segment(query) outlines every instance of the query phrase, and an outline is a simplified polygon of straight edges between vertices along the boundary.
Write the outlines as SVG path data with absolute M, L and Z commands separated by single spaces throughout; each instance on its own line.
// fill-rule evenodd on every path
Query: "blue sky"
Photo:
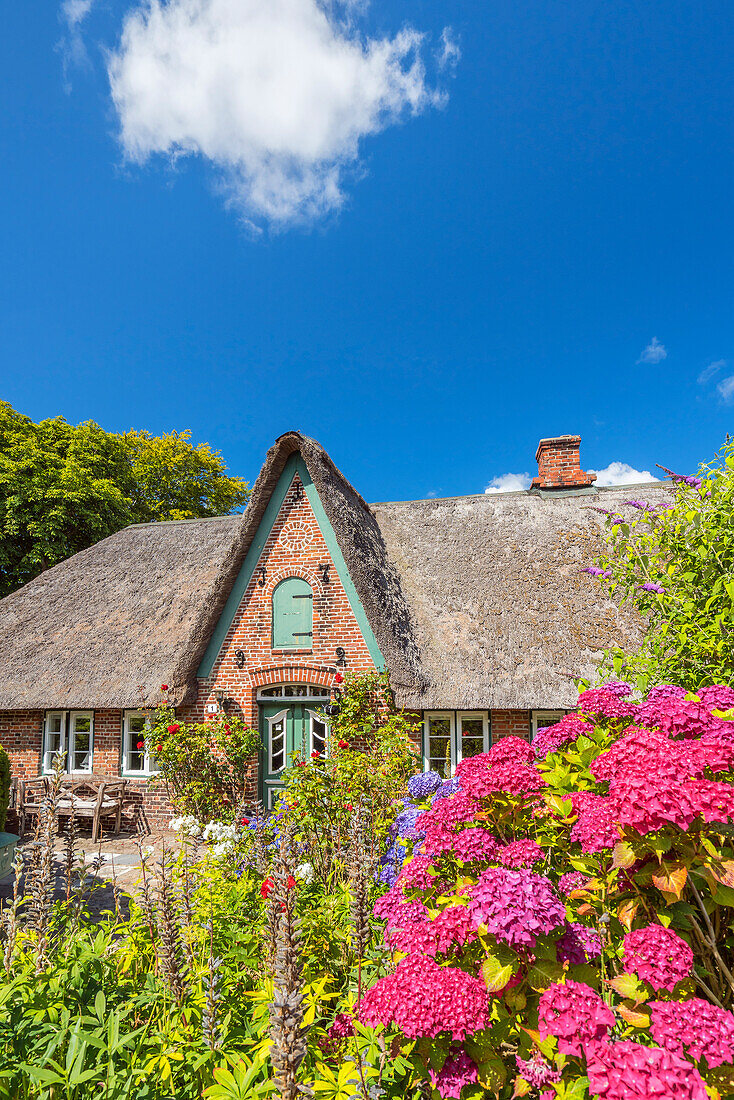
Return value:
M 66 5 L 7 5 L 2 40 L 0 142 L 0 396 L 34 418 L 94 419 L 108 429 L 183 429 L 221 449 L 233 471 L 253 479 L 273 438 L 292 427 L 317 437 L 368 500 L 479 492 L 506 473 L 532 473 L 537 439 L 562 432 L 581 433 L 583 466 L 597 470 L 617 462 L 652 471 L 656 462 L 687 472 L 716 451 L 734 420 L 733 180 L 734 10 L 729 0 L 606 1 L 380 0 L 322 8 L 316 0 L 170 0 L 158 12 L 131 0 L 67 0 Z

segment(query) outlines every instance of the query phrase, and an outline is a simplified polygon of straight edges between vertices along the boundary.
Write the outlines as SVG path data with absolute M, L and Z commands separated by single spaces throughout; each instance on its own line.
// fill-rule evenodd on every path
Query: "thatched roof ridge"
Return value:
M 600 547 L 603 518 L 594 508 L 619 509 L 627 499 L 641 494 L 652 502 L 668 498 L 669 487 L 661 484 L 542 493 L 532 491 L 377 504 L 372 507 L 408 605 L 427 690 L 396 692 L 400 705 L 425 709 L 550 708 L 571 706 L 575 700 L 574 677 L 593 676 L 603 649 L 613 644 L 635 646 L 640 641 L 641 622 L 629 607 L 621 608 L 607 597 L 594 578 L 582 572 Z

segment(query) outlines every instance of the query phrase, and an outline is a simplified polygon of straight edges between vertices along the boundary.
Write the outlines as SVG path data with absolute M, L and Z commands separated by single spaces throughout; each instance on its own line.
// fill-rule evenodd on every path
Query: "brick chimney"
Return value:
M 534 488 L 554 490 L 590 487 L 597 477 L 580 469 L 580 435 L 567 435 L 554 438 L 540 439 L 535 457 L 538 463 L 538 477 L 534 478 L 532 484 Z

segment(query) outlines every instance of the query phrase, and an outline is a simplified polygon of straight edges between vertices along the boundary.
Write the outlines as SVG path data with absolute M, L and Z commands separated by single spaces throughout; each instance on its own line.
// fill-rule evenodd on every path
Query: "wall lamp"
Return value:
M 230 706 L 230 700 L 228 699 L 223 691 L 219 690 L 215 692 L 215 698 L 218 706 L 221 711 L 227 712 Z

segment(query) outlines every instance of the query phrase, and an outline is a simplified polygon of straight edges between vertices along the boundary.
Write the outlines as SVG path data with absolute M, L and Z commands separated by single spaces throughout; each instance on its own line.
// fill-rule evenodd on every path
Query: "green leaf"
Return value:
M 496 992 L 504 988 L 514 974 L 518 962 L 504 962 L 496 955 L 488 955 L 482 964 L 481 970 L 488 992 Z

